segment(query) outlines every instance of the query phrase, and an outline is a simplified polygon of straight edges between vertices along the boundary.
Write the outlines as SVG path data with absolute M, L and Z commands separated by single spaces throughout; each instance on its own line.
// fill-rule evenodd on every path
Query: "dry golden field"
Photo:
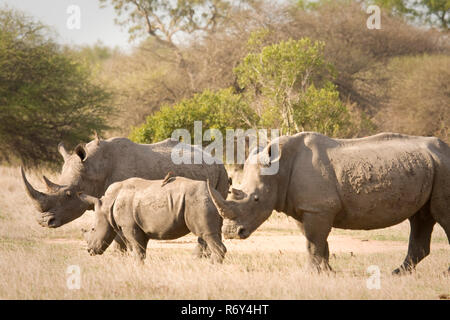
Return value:
M 0 299 L 436 299 L 450 297 L 450 276 L 445 272 L 449 266 L 450 249 L 443 230 L 437 225 L 433 234 L 431 254 L 417 268 L 415 273 L 400 277 L 390 275 L 391 271 L 400 265 L 406 253 L 409 227 L 407 222 L 384 230 L 366 231 L 333 230 L 329 240 L 331 255 L 330 263 L 336 273 L 322 274 L 310 274 L 305 267 L 307 260 L 304 238 L 297 229 L 295 223 L 283 215 L 276 213 L 247 240 L 225 240 L 228 252 L 223 265 L 214 265 L 206 261 L 193 258 L 192 254 L 196 239 L 191 235 L 172 241 L 150 241 L 147 252 L 148 256 L 143 266 L 136 264 L 130 257 L 121 255 L 110 248 L 101 256 L 89 257 L 79 230 L 92 224 L 93 213 L 89 212 L 76 221 L 58 229 L 41 228 L 34 219 L 34 210 L 23 189 L 18 168 L 0 167 L 0 295 Z M 80 289 L 70 290 L 67 285 L 68 277 L 67 268 L 72 265 L 80 266 Z M 380 289 L 368 289 L 366 283 L 370 275 L 366 269 L 372 265 L 378 266 L 381 272 Z M 31 180 L 38 186 L 40 174 L 35 173 Z

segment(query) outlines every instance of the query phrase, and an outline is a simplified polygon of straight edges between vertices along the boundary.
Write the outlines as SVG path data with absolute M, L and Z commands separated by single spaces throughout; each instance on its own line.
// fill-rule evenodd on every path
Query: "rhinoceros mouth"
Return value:
M 237 234 L 240 240 L 241 239 L 245 239 L 249 237 L 250 233 L 248 233 L 246 229 L 242 227 L 241 227 L 237 229 L 239 230 L 238 231 Z
M 222 230 L 225 239 L 244 239 L 248 238 L 250 234 L 244 227 L 240 226 L 225 226 Z
M 61 224 L 54 214 L 44 213 L 38 221 L 39 224 L 44 227 L 52 228 L 56 228 L 60 226 L 61 226 Z

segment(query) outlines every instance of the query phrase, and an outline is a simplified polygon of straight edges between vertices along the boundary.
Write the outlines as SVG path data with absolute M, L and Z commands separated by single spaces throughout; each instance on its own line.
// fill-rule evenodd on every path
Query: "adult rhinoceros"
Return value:
M 346 229 L 365 230 L 389 227 L 409 218 L 411 230 L 408 252 L 403 264 L 394 273 L 412 270 L 416 264 L 429 254 L 432 229 L 436 222 L 443 227 L 450 242 L 450 147 L 440 140 L 432 137 L 419 137 L 387 133 L 359 139 L 332 139 L 317 133 L 304 132 L 290 137 L 281 137 L 259 152 L 253 151 L 244 165 L 242 190 L 232 189 L 230 200 L 225 200 L 214 190 L 210 191 L 218 211 L 225 218 L 222 230 L 226 238 L 246 238 L 268 218 L 274 209 L 293 217 L 299 224 L 307 240 L 307 248 L 312 266 L 318 270 L 331 269 L 328 263 L 329 252 L 327 239 L 332 227 Z M 275 175 L 261 175 L 261 169 L 278 162 L 279 170 Z
M 212 180 L 213 186 L 223 197 L 227 196 L 229 187 L 228 176 L 223 164 L 207 164 L 206 159 L 211 160 L 211 156 L 200 149 L 186 144 L 181 146 L 185 149 L 193 150 L 191 154 L 201 152 L 203 160 L 201 164 L 174 164 L 171 157 L 172 149 L 176 146 L 180 147 L 179 142 L 175 140 L 169 139 L 153 144 L 137 144 L 125 138 L 113 138 L 106 140 L 101 140 L 97 138 L 85 145 L 79 144 L 70 155 L 61 143 L 57 148 L 65 161 L 57 183 L 52 182 L 44 176 L 44 181 L 47 186 L 47 192 L 38 191 L 28 182 L 23 169 L 22 174 L 27 193 L 40 213 L 38 223 L 45 227 L 56 228 L 70 222 L 79 217 L 88 209 L 93 209 L 77 197 L 77 192 L 83 192 L 100 198 L 112 183 L 125 180 L 132 177 L 137 177 L 150 180 L 163 179 L 169 171 L 175 175 L 197 180 Z

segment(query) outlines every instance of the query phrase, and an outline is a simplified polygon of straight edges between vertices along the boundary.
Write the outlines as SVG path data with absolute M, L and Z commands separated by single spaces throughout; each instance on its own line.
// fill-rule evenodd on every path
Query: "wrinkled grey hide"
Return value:
M 181 177 L 168 177 L 164 180 L 147 180 L 135 178 L 112 184 L 101 199 L 83 194 L 78 195 L 82 201 L 95 207 L 96 223 L 90 232 L 83 231 L 88 244 L 88 249 L 91 254 L 102 254 L 120 231 L 129 250 L 142 261 L 145 257 L 147 244 L 149 239 L 158 239 L 165 240 L 176 239 L 192 232 L 197 236 L 202 250 L 196 252 L 200 257 L 211 255 L 212 260 L 221 263 L 227 251 L 221 240 L 222 220 L 210 198 L 205 182 L 192 180 Z
M 106 140 L 101 140 L 97 138 L 85 145 L 78 145 L 71 154 L 61 144 L 57 147 L 64 160 L 64 164 L 57 183 L 52 182 L 44 176 L 44 181 L 47 187 L 45 192 L 36 190 L 27 180 L 22 168 L 22 175 L 26 191 L 39 213 L 37 217 L 38 223 L 44 227 L 57 228 L 78 218 L 87 210 L 93 208 L 84 203 L 76 196 L 77 192 L 83 192 L 100 198 L 112 183 L 125 180 L 132 177 L 140 177 L 146 179 L 162 179 L 168 172 L 196 180 L 204 180 L 208 179 L 224 198 L 228 195 L 228 176 L 223 164 L 206 164 L 204 159 L 211 159 L 210 155 L 204 152 L 199 148 L 182 143 L 184 148 L 192 150 L 192 159 L 194 153 L 202 153 L 203 162 L 199 164 L 174 164 L 171 158 L 172 148 L 180 144 L 177 140 L 168 139 L 154 144 L 137 144 L 125 138 L 113 138 Z M 117 242 L 122 250 L 126 249 L 118 237 Z
M 385 228 L 409 219 L 411 230 L 408 253 L 402 266 L 393 272 L 398 273 L 414 269 L 415 265 L 429 254 L 431 233 L 436 222 L 443 227 L 450 242 L 450 147 L 435 137 L 420 137 L 389 133 L 384 133 L 360 139 L 332 139 L 317 133 L 305 132 L 289 137 L 280 137 L 278 157 L 274 156 L 276 141 L 260 152 L 253 152 L 245 162 L 242 189 L 232 189 L 230 200 L 226 201 L 215 190 L 211 190 L 212 197 L 221 215 L 225 218 L 223 229 L 224 237 L 245 239 L 264 222 L 274 210 L 286 213 L 297 221 L 306 238 L 311 266 L 318 270 L 330 269 L 328 262 L 329 252 L 327 239 L 332 227 L 346 229 L 364 230 Z M 278 161 L 280 171 L 275 175 L 260 175 L 260 169 Z
M 40 224 L 45 227 L 56 228 L 70 222 L 79 217 L 87 210 L 91 208 L 80 200 L 76 195 L 77 192 L 83 192 L 100 198 L 112 183 L 125 180 L 132 177 L 140 177 L 146 179 L 163 179 L 168 172 L 195 180 L 204 180 L 208 179 L 224 198 L 228 193 L 228 176 L 223 164 L 195 164 L 183 164 L 177 165 L 172 162 L 171 155 L 172 148 L 177 145 L 177 141 L 169 139 L 153 144 L 137 144 L 125 138 L 113 138 L 106 140 L 100 140 L 98 138 L 85 145 L 80 145 L 70 154 L 61 143 L 58 148 L 64 159 L 64 165 L 56 184 L 43 177 L 48 189 L 44 192 L 36 190 L 27 180 L 25 174 L 22 169 L 22 174 L 27 193 L 40 213 L 37 219 Z M 195 146 L 195 152 L 203 153 L 203 159 L 212 157 Z M 185 148 L 191 148 L 192 146 L 184 144 Z

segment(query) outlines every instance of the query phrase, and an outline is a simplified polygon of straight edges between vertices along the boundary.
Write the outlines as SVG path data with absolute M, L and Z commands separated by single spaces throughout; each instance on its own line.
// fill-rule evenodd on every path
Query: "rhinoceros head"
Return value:
M 103 192 L 105 176 L 109 162 L 108 157 L 103 154 L 101 141 L 97 138 L 86 145 L 78 145 L 71 154 L 67 151 L 61 142 L 57 148 L 64 159 L 64 164 L 59 179 L 59 183 L 54 183 L 44 176 L 43 179 L 46 186 L 46 191 L 40 191 L 35 189 L 28 180 L 22 167 L 21 169 L 22 176 L 26 191 L 39 213 L 37 220 L 39 224 L 45 227 L 55 228 L 63 225 L 79 217 L 87 210 L 94 208 L 83 202 L 76 195 L 80 190 L 92 194 L 98 195 Z
M 224 200 L 219 193 L 208 186 L 210 195 L 219 213 L 224 219 L 222 230 L 225 238 L 232 238 L 245 239 L 261 225 L 271 214 L 276 205 L 280 173 L 265 174 L 265 169 L 276 163 L 278 167 L 281 159 L 281 151 L 278 140 L 261 150 L 253 150 L 249 155 L 244 166 L 243 178 L 243 182 L 240 189 L 231 188 L 230 193 L 229 200 Z
M 113 206 L 109 207 L 101 201 L 103 200 L 82 193 L 77 194 L 81 201 L 85 203 L 89 206 L 93 206 L 95 211 L 95 226 L 89 231 L 82 229 L 83 236 L 87 243 L 88 247 L 88 252 L 92 255 L 101 255 L 108 247 L 116 236 L 116 233 L 112 227 L 109 223 L 106 217 L 109 211 Z

